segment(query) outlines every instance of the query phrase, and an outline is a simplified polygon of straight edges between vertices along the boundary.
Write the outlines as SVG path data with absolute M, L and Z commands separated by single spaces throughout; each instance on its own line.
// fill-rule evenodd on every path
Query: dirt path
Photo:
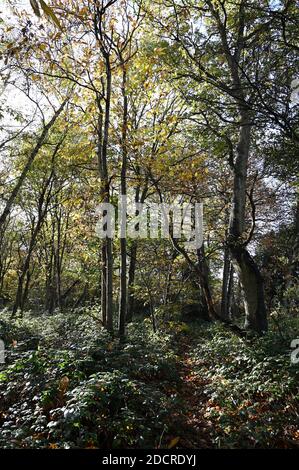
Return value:
M 180 415 L 181 420 L 180 427 L 180 440 L 178 446 L 188 448 L 209 448 L 214 447 L 212 442 L 211 431 L 212 427 L 205 417 L 205 407 L 209 397 L 204 392 L 208 380 L 205 381 L 195 373 L 194 360 L 191 356 L 192 344 L 185 344 L 180 347 L 180 350 L 184 349 L 180 356 L 181 356 L 179 373 L 182 380 L 182 384 L 179 390 L 179 394 L 183 405 Z

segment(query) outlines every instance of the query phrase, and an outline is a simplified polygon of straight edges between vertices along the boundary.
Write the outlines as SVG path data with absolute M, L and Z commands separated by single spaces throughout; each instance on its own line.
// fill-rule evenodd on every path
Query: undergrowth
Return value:
M 213 447 L 295 447 L 299 437 L 298 424 L 298 388 L 299 366 L 290 362 L 290 341 L 298 335 L 298 320 L 287 320 L 278 328 L 274 322 L 268 335 L 258 339 L 241 340 L 219 325 L 191 324 L 170 321 L 154 334 L 148 319 L 128 325 L 128 339 L 122 344 L 111 338 L 98 322 L 96 308 L 77 313 L 33 316 L 29 312 L 21 319 L 11 320 L 6 312 L 1 312 L 0 335 L 6 343 L 6 362 L 0 370 L 0 448 L 164 448 L 183 445 L 192 447 L 205 440 Z M 200 440 L 187 441 L 183 439 L 189 414 L 194 416 L 198 413 L 211 431 L 209 436 L 200 435 Z M 196 399 L 195 389 L 200 391 L 200 399 Z M 191 379 L 190 393 L 185 387 Z

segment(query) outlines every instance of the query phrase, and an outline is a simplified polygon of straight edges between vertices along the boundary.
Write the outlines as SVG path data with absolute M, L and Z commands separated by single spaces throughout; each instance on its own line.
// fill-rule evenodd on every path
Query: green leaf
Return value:
M 40 0 L 40 5 L 46 16 L 52 20 L 57 27 L 61 30 L 62 30 L 61 24 L 60 23 L 52 8 L 47 5 L 44 1 L 45 0 Z

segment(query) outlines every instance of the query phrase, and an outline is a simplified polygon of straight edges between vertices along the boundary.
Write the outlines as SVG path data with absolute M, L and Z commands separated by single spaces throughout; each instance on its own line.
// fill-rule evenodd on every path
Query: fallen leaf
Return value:
M 180 439 L 180 437 L 176 437 L 172 439 L 169 444 L 167 448 L 170 449 L 176 446 Z

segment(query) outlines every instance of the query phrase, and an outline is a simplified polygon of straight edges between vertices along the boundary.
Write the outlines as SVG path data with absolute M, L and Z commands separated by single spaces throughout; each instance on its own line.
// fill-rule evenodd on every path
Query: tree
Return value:
M 290 111 L 285 114 L 274 103 L 283 89 L 276 87 L 273 93 L 266 81 L 272 84 L 271 73 L 278 74 L 272 67 L 267 55 L 270 47 L 278 55 L 272 40 L 273 18 L 271 8 L 259 9 L 258 5 L 249 4 L 244 1 L 229 5 L 224 2 L 203 1 L 196 5 L 191 1 L 168 2 L 156 22 L 167 33 L 172 45 L 174 62 L 181 60 L 183 65 L 177 74 L 177 78 L 193 80 L 196 85 L 196 101 L 198 114 L 203 109 L 205 113 L 216 116 L 222 123 L 223 139 L 228 147 L 229 161 L 233 175 L 233 192 L 227 242 L 230 253 L 243 287 L 246 316 L 246 326 L 260 333 L 267 329 L 266 311 L 263 292 L 263 282 L 257 265 L 247 248 L 246 222 L 246 197 L 250 148 L 254 128 L 261 125 L 265 115 L 282 128 L 289 129 L 291 118 Z M 216 100 L 212 98 L 213 90 L 217 94 L 219 107 L 216 109 Z M 233 126 L 233 135 L 228 135 L 223 124 L 229 129 Z M 211 105 L 212 99 L 212 108 L 205 110 L 205 104 Z M 283 107 L 288 110 L 288 103 L 284 100 Z M 202 22 L 200 28 L 194 21 Z M 285 66 L 280 59 L 279 66 Z

